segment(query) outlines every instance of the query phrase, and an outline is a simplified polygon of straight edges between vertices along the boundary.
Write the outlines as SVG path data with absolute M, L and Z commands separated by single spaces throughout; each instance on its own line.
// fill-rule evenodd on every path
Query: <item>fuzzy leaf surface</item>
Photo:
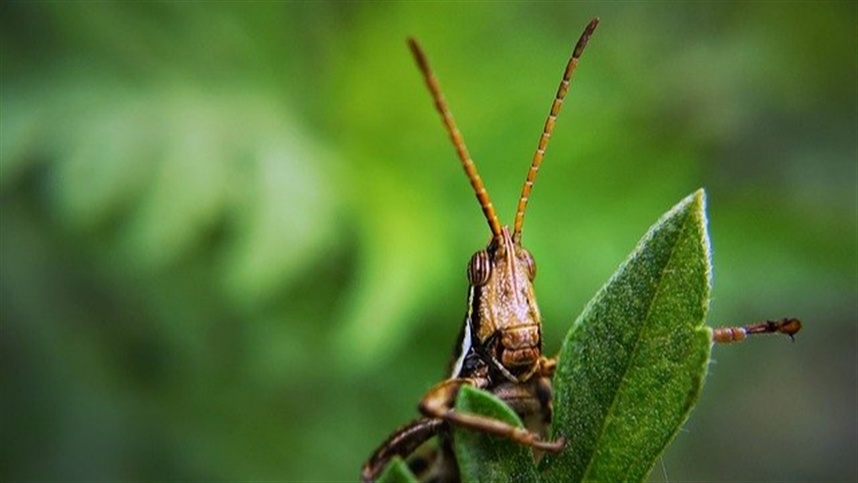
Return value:
M 711 346 L 711 331 L 703 325 L 708 307 L 710 288 L 710 256 L 705 214 L 705 194 L 701 189 L 681 201 L 652 226 L 626 261 L 590 302 L 568 333 L 560 351 L 554 383 L 554 432 L 567 438 L 567 448 L 560 455 L 547 455 L 541 466 L 544 481 L 640 481 L 646 478 L 655 461 L 686 420 L 699 395 L 705 375 Z
M 459 464 L 462 481 L 483 481 L 487 482 L 508 481 L 536 481 L 537 474 L 530 449 L 506 439 L 493 436 L 486 433 L 463 428 L 455 427 L 454 432 L 456 453 Z M 508 423 L 519 427 L 523 426 L 520 419 L 505 403 L 490 393 L 468 386 L 463 386 L 457 398 L 456 410 L 465 413 L 477 414 Z

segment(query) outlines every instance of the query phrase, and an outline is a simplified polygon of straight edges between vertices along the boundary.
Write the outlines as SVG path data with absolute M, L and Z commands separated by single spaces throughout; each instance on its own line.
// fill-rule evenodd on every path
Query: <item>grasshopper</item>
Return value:
M 361 481 L 374 482 L 393 457 L 409 458 L 409 466 L 422 481 L 458 481 L 459 473 L 452 447 L 451 426 L 459 426 L 495 435 L 533 448 L 536 457 L 545 452 L 561 452 L 565 446 L 565 439 L 546 440 L 552 417 L 552 379 L 557 361 L 542 354 L 541 318 L 533 287 L 536 271 L 534 258 L 521 244 L 524 215 L 532 187 L 556 121 L 580 58 L 599 21 L 595 18 L 589 22 L 574 48 L 547 117 L 519 199 L 512 229 L 501 225 L 487 191 L 470 156 L 423 51 L 415 39 L 409 38 L 408 43 L 480 205 L 491 232 L 491 238 L 487 246 L 473 255 L 467 266 L 468 290 L 466 315 L 451 359 L 449 377 L 431 388 L 419 402 L 419 411 L 423 416 L 397 429 L 370 457 L 362 466 Z M 459 390 L 466 384 L 491 392 L 509 405 L 523 421 L 524 429 L 481 415 L 460 413 L 454 409 Z M 784 319 L 741 327 L 714 329 L 713 342 L 724 343 L 742 340 L 749 334 L 783 333 L 792 337 L 801 327 L 796 319 Z M 439 446 L 421 454 L 419 450 L 427 441 L 438 436 Z

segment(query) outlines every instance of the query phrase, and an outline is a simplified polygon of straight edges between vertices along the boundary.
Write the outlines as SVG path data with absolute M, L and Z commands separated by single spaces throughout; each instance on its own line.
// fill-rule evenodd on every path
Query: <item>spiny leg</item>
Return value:
M 565 446 L 565 439 L 561 438 L 554 441 L 542 441 L 538 435 L 520 427 L 513 426 L 505 422 L 479 415 L 462 413 L 454 410 L 455 401 L 462 386 L 469 385 L 476 387 L 483 387 L 479 380 L 462 378 L 445 380 L 430 389 L 421 401 L 419 408 L 422 413 L 429 417 L 442 419 L 452 424 L 496 435 L 533 448 L 556 453 L 562 450 Z
M 800 320 L 793 318 L 786 318 L 779 320 L 768 320 L 740 327 L 726 327 L 713 329 L 713 334 L 712 339 L 714 343 L 731 343 L 745 340 L 749 335 L 768 334 L 780 333 L 788 336 L 793 340 L 796 333 L 800 331 L 802 326 Z

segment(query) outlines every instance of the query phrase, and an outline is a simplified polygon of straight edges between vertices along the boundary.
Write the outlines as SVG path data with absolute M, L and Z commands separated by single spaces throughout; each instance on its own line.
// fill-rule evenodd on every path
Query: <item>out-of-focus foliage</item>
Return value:
M 549 4 L 24 2 L 0 3 L 0 477 L 4 480 L 355 480 L 362 460 L 396 425 L 414 416 L 416 401 L 443 373 L 465 307 L 465 262 L 487 240 L 487 230 L 403 40 L 410 34 L 421 39 L 502 218 L 509 220 L 545 115 L 571 47 L 591 15 L 603 20 L 582 60 L 532 197 L 524 239 L 540 266 L 538 282 L 547 352 L 557 351 L 563 333 L 653 220 L 684 194 L 700 186 L 708 190 L 714 273 L 711 326 L 793 314 L 806 322 L 795 345 L 776 338 L 716 349 L 699 406 L 663 459 L 670 480 L 854 480 L 858 433 L 855 421 L 858 339 L 858 14 L 854 3 Z

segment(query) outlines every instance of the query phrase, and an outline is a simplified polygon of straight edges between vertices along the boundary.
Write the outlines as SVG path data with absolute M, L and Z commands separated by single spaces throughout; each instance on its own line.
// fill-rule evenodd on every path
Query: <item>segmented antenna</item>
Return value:
M 555 124 L 556 119 L 561 109 L 564 99 L 568 92 L 571 80 L 580 58 L 591 36 L 598 25 L 600 19 L 594 18 L 589 23 L 579 39 L 567 64 L 563 77 L 551 106 L 550 112 L 545 122 L 541 136 L 524 184 L 518 204 L 514 222 L 513 238 L 520 241 L 524 216 L 530 193 L 540 165 L 543 159 L 545 151 Z
M 420 46 L 414 38 L 409 38 L 408 43 L 414 57 L 424 77 L 426 84 L 430 91 L 434 100 L 436 108 L 440 115 L 454 145 L 463 167 L 476 195 L 494 237 L 501 237 L 501 226 L 487 191 L 467 150 L 466 146 L 442 95 L 438 82 L 428 63 L 427 59 Z

